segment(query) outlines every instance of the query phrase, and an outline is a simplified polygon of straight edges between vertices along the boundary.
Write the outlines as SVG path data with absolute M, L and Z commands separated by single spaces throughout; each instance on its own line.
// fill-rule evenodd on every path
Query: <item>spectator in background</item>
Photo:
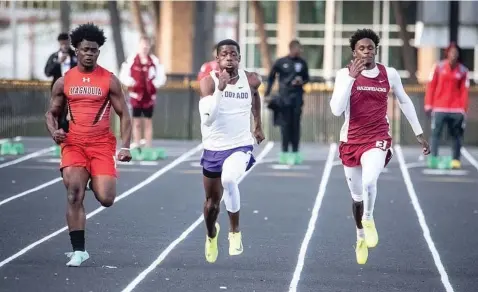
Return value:
M 51 54 L 47 61 L 44 72 L 47 77 L 53 77 L 52 81 L 51 86 L 52 87 L 55 81 L 59 78 L 63 76 L 70 69 L 77 65 L 77 58 L 74 50 L 71 48 L 68 33 L 60 33 L 57 38 L 60 48 L 58 50 Z
M 292 40 L 289 45 L 289 55 L 276 60 L 268 77 L 268 82 L 265 94 L 265 100 L 269 103 L 268 107 L 274 111 L 274 116 L 275 124 L 281 126 L 282 144 L 282 151 L 279 158 L 279 163 L 284 164 L 299 164 L 303 161 L 299 151 L 300 132 L 303 100 L 303 85 L 309 82 L 308 64 L 301 56 L 302 48 L 299 40 Z M 275 80 L 276 74 L 279 74 L 279 93 L 277 97 L 269 98 L 272 86 Z M 289 145 L 292 145 L 292 152 L 289 154 Z
M 132 110 L 132 117 L 133 127 L 132 131 L 133 141 L 132 148 L 141 146 L 141 127 L 143 124 L 144 130 L 145 147 L 152 147 L 153 127 L 152 119 L 154 110 L 157 90 L 166 83 L 166 77 L 164 67 L 159 63 L 159 59 L 151 53 L 151 46 L 150 39 L 145 36 L 140 36 L 138 52 L 126 60 L 122 65 L 119 76 L 120 80 L 128 89 L 128 93 Z
M 468 98 L 469 88 L 468 69 L 460 62 L 459 47 L 453 43 L 446 49 L 446 59 L 439 62 L 435 67 L 431 75 L 431 79 L 427 86 L 425 98 L 425 112 L 432 115 L 432 119 L 431 126 L 432 130 L 431 149 L 431 154 L 429 166 L 433 168 L 437 167 L 439 142 L 444 125 L 448 124 L 449 133 L 453 139 L 453 159 L 451 163 L 452 168 L 457 169 L 461 167 L 460 154 L 465 126 L 465 116 L 468 109 Z
M 216 53 L 217 48 L 216 44 L 213 48 L 212 55 L 212 61 L 209 61 L 203 64 L 201 67 L 197 77 L 197 81 L 199 81 L 204 77 L 210 74 L 211 71 L 215 71 L 218 70 L 219 67 L 216 59 L 217 51 Z
M 58 50 L 51 54 L 46 63 L 44 70 L 45 75 L 48 77 L 53 77 L 51 84 L 51 89 L 56 80 L 63 76 L 69 70 L 77 65 L 77 57 L 75 51 L 71 47 L 68 33 L 60 33 L 57 38 L 59 45 L 59 50 Z M 58 121 L 59 127 L 63 129 L 66 132 L 68 132 L 69 126 L 69 120 L 67 104 L 65 102 L 63 113 L 59 117 Z

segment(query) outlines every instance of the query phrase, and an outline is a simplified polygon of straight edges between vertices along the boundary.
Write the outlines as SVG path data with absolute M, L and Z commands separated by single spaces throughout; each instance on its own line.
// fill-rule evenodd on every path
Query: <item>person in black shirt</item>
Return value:
M 289 55 L 276 60 L 268 77 L 268 81 L 265 95 L 268 102 L 268 108 L 274 111 L 274 124 L 281 126 L 282 144 L 282 151 L 280 154 L 279 163 L 284 164 L 300 164 L 302 161 L 302 157 L 299 151 L 300 131 L 303 101 L 303 85 L 309 82 L 308 66 L 306 61 L 300 57 L 302 46 L 298 40 L 292 40 L 289 45 Z M 272 86 L 275 80 L 276 74 L 279 74 L 279 94 L 273 98 L 269 98 Z M 289 152 L 289 145 L 292 145 L 292 153 Z
M 77 57 L 75 51 L 71 47 L 68 33 L 63 32 L 58 35 L 57 40 L 59 45 L 59 49 L 52 53 L 48 59 L 45 66 L 44 72 L 47 77 L 53 77 L 51 84 L 51 89 L 58 78 L 62 77 L 70 69 L 77 66 Z M 64 109 L 58 120 L 59 126 L 61 128 L 67 133 L 69 129 L 69 124 L 67 116 L 68 114 L 68 107 L 65 101 Z

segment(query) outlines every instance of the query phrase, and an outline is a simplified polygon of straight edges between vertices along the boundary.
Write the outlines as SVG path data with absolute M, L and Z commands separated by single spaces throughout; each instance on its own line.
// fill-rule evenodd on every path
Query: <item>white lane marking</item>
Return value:
M 465 147 L 462 147 L 461 150 L 461 154 L 475 167 L 478 171 L 478 162 Z
M 410 162 L 412 163 L 408 163 L 407 162 L 406 167 L 410 169 L 410 168 L 425 167 L 426 165 L 426 163 L 424 162 Z
M 467 170 L 462 170 L 442 169 L 423 169 L 422 172 L 423 174 L 430 175 L 440 175 L 459 176 L 465 176 L 469 173 L 468 172 Z
M 195 153 L 202 149 L 202 144 L 199 145 L 188 151 L 174 160 L 170 163 L 154 173 L 150 176 L 135 186 L 124 192 L 115 199 L 115 203 L 125 198 L 147 185 L 184 161 Z M 35 247 L 48 240 L 67 230 L 69 228 L 66 226 L 52 233 L 29 245 L 13 255 L 4 260 L 0 263 L 0 267 L 1 267 L 19 257 Z M 99 213 L 106 208 L 102 206 L 86 215 L 86 219 L 88 219 Z
M 28 160 L 32 158 L 37 157 L 49 152 L 53 151 L 55 148 L 56 147 L 52 146 L 29 154 L 11 161 L 0 164 L 0 168 L 2 168 L 16 164 Z
M 175 240 L 162 252 L 150 266 L 139 274 L 122 292 L 132 291 L 147 275 L 157 267 L 176 246 L 180 243 L 204 220 L 203 215 L 202 215 L 190 226 Z M 257 161 L 258 162 L 262 161 L 266 155 L 270 152 L 274 145 L 274 142 L 268 142 L 263 149 L 261 153 L 257 156 L 256 160 L 256 164 L 251 167 L 248 172 L 244 173 L 244 175 L 239 179 L 239 183 L 252 171 L 254 167 L 258 165 Z
M 62 179 L 63 178 L 59 177 L 42 184 L 30 189 L 16 195 L 10 197 L 1 201 L 0 202 L 0 206 L 1 206 L 11 201 L 37 191 L 56 183 L 62 180 Z
M 334 164 L 334 160 L 337 148 L 337 144 L 333 142 L 330 146 L 319 188 L 311 215 L 306 233 L 303 241 L 301 245 L 297 263 L 293 275 L 293 277 L 289 286 L 289 292 L 293 292 L 297 291 L 297 288 L 300 278 L 303 267 L 308 246 L 314 232 L 320 208 L 326 191 L 326 187 Z
M 396 145 L 395 149 L 402 174 L 406 186 L 413 206 L 417 215 L 420 227 L 422 227 L 423 235 L 429 248 L 431 252 L 436 266 L 441 277 L 441 280 L 445 288 L 446 292 L 452 292 L 454 291 L 449 280 L 448 275 L 441 261 L 440 256 L 431 237 L 429 228 L 426 221 L 423 211 L 421 207 L 406 165 L 403 153 L 400 145 Z

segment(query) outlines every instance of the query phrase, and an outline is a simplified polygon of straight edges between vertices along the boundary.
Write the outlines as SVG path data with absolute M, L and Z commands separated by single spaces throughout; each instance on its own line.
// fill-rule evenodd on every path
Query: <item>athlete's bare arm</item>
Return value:
M 261 129 L 262 127 L 261 114 L 261 99 L 258 90 L 262 82 L 261 78 L 258 74 L 250 72 L 246 72 L 247 75 L 252 95 L 252 113 L 254 118 L 255 128 L 256 129 Z
M 131 120 L 120 81 L 119 82 L 118 78 L 112 74 L 110 82 L 110 91 L 109 95 L 111 102 L 112 106 L 117 114 L 120 118 L 120 127 L 122 143 L 122 148 L 129 148 L 131 139 Z
M 64 84 L 64 78 L 60 77 L 54 84 L 52 90 L 49 110 L 45 113 L 46 119 L 46 123 L 48 130 L 53 138 L 58 142 L 61 142 L 66 136 L 62 137 L 58 137 L 59 141 L 53 137 L 55 133 L 58 129 L 58 119 L 61 115 L 65 105 L 66 98 L 63 92 Z
M 262 82 L 261 78 L 258 74 L 251 72 L 246 72 L 246 73 L 251 91 L 252 95 L 252 112 L 254 119 L 254 135 L 256 139 L 257 143 L 261 143 L 265 138 L 264 134 L 262 130 L 261 109 L 261 100 L 260 95 L 258 90 Z

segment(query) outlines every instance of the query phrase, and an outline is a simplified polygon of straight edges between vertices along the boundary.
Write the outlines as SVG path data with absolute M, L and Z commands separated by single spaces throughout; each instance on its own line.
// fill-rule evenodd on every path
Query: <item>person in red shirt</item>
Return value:
M 197 79 L 197 81 L 199 81 L 204 77 L 209 75 L 211 71 L 217 71 L 219 68 L 218 61 L 217 63 L 216 57 L 217 45 L 215 45 L 213 49 L 212 56 L 213 60 L 205 63 L 201 66 L 200 71 L 198 74 Z
M 70 70 L 56 81 L 53 86 L 50 107 L 46 114 L 46 121 L 47 127 L 54 141 L 61 146 L 61 158 L 60 169 L 67 192 L 67 221 L 73 252 L 68 254 L 69 260 L 66 266 L 78 266 L 90 257 L 85 248 L 85 224 L 86 218 L 83 203 L 86 186 L 91 178 L 91 187 L 97 199 L 103 207 L 111 207 L 116 197 L 116 179 L 117 175 L 115 158 L 116 148 L 116 139 L 110 128 L 110 111 L 111 105 L 120 118 L 121 128 L 122 147 L 117 156 L 119 161 L 131 161 L 131 155 L 129 150 L 131 135 L 131 124 L 128 110 L 119 80 L 110 72 L 97 64 L 100 48 L 106 40 L 103 31 L 93 24 L 89 23 L 79 26 L 71 32 L 70 39 L 78 58 L 78 65 Z M 58 119 L 66 103 L 68 110 L 69 128 L 67 133 L 58 126 Z
M 121 81 L 128 89 L 130 104 L 132 108 L 133 134 L 133 143 L 132 147 L 140 147 L 141 141 L 141 126 L 144 125 L 144 138 L 146 147 L 152 147 L 153 131 L 153 123 L 152 119 L 156 100 L 157 89 L 164 85 L 167 79 L 165 72 L 164 66 L 160 64 L 159 60 L 155 55 L 151 53 L 151 44 L 150 39 L 146 36 L 140 36 L 139 47 L 138 52 L 130 57 L 122 64 L 119 76 Z
M 425 112 L 432 115 L 431 129 L 432 127 L 431 150 L 431 156 L 429 159 L 429 166 L 433 168 L 437 166 L 438 160 L 438 156 L 439 140 L 441 136 L 444 124 L 447 124 L 450 135 L 454 138 L 453 149 L 453 159 L 451 165 L 452 168 L 461 168 L 460 157 L 465 125 L 465 116 L 468 109 L 468 99 L 469 87 L 468 70 L 459 60 L 459 47 L 453 43 L 446 49 L 446 59 L 436 64 L 432 74 L 430 82 L 428 83 L 425 98 Z

